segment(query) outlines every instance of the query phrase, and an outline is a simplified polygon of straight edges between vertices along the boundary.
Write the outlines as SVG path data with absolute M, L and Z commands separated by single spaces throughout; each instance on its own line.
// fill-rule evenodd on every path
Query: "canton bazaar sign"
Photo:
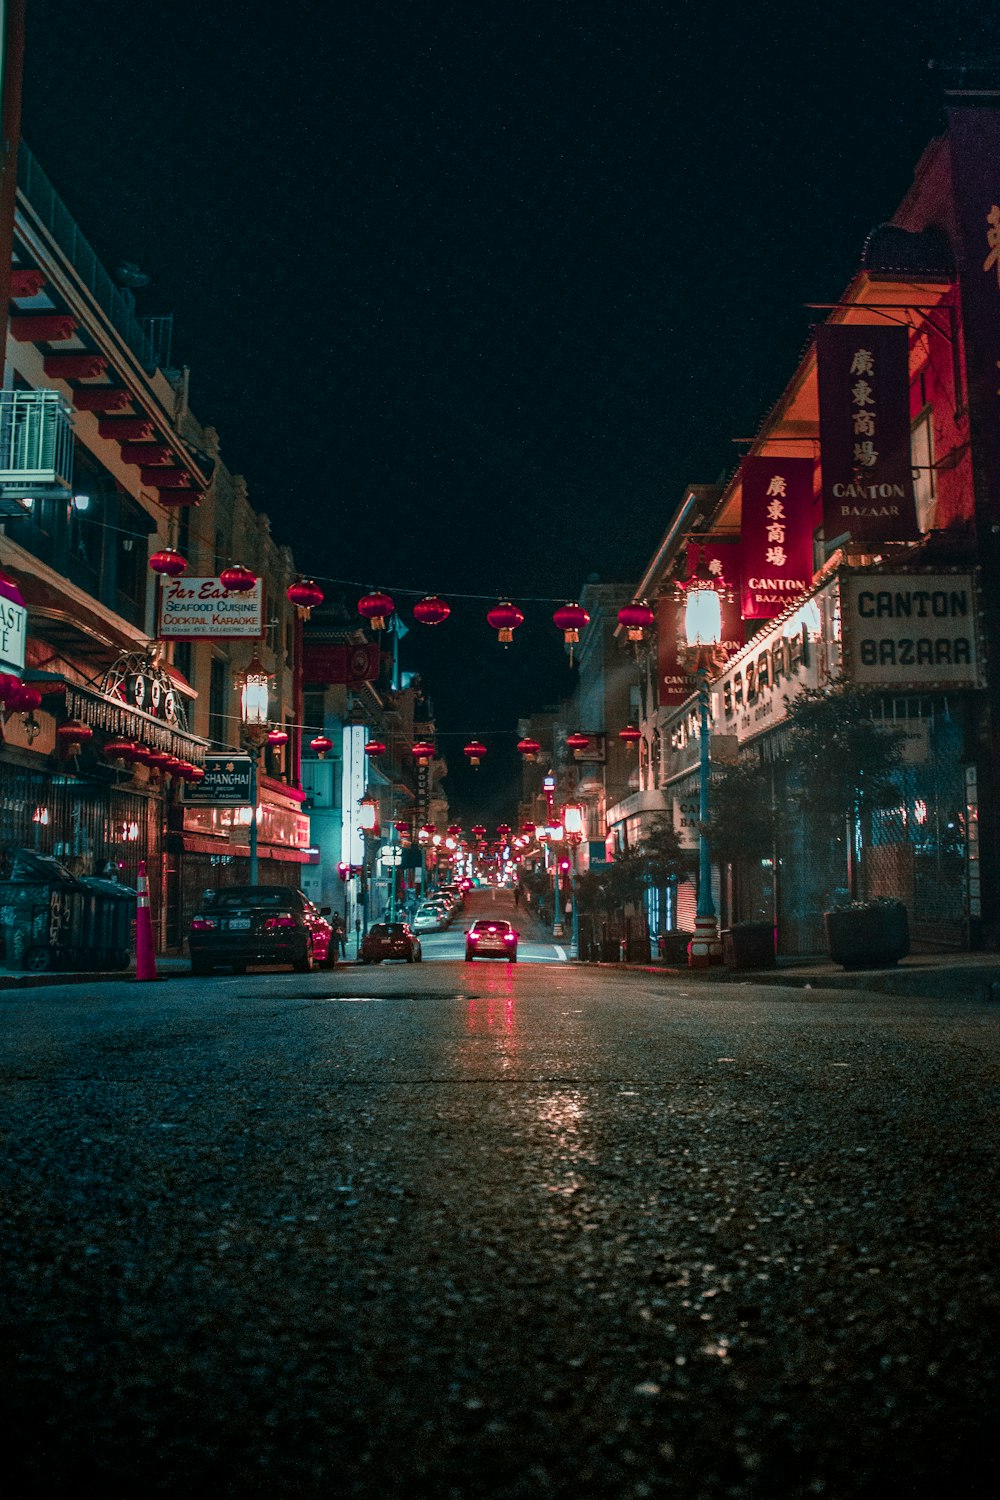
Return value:
M 896 689 L 977 688 L 983 685 L 975 584 L 972 574 L 850 574 L 841 578 L 841 601 L 845 673 L 858 685 Z
M 258 579 L 251 590 L 240 593 L 229 593 L 219 578 L 189 578 L 163 579 L 161 587 L 159 635 L 161 639 L 186 640 L 208 638 L 262 638 L 262 581 Z

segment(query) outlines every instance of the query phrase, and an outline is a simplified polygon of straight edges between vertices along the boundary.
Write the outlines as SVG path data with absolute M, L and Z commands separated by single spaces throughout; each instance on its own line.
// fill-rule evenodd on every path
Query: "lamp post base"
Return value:
M 722 964 L 722 947 L 718 929 L 717 917 L 713 916 L 696 916 L 694 936 L 688 946 L 688 958 L 689 968 L 706 968 L 714 964 Z
M 552 933 L 553 938 L 564 938 L 564 927 L 562 923 L 557 922 L 553 924 Z

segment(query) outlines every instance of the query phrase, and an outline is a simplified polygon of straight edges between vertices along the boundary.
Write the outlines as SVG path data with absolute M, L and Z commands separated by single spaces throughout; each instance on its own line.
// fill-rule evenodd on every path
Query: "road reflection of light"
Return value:
M 548 1169 L 541 1185 L 546 1192 L 562 1198 L 572 1198 L 585 1190 L 588 1184 L 577 1169 L 584 1164 L 593 1164 L 596 1155 L 587 1144 L 586 1124 L 589 1112 L 584 1094 L 577 1090 L 565 1090 L 543 1096 L 535 1102 L 535 1118 L 547 1137 L 549 1159 L 546 1164 Z

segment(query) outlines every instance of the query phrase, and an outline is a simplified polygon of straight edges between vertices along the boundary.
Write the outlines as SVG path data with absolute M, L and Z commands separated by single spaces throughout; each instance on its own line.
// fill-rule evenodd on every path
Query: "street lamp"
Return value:
M 369 895 L 370 891 L 369 866 L 372 844 L 380 832 L 380 811 L 378 799 L 369 793 L 359 801 L 359 826 L 364 838 L 364 857 L 361 876 L 363 919 L 363 935 L 367 935 L 369 922 Z
M 251 814 L 249 829 L 249 881 L 252 886 L 258 885 L 258 766 L 260 754 L 268 734 L 269 679 L 254 648 L 251 660 L 242 676 L 240 696 L 241 712 L 241 729 L 243 741 L 250 754 L 251 768 L 250 794 Z
M 721 576 L 712 577 L 703 555 L 683 589 L 685 642 L 677 653 L 683 664 L 696 674 L 700 725 L 699 841 L 698 888 L 694 935 L 688 947 L 689 966 L 702 968 L 721 961 L 721 946 L 712 889 L 711 853 L 706 828 L 709 815 L 710 787 L 710 708 L 709 675 L 724 665 L 725 653 L 722 647 L 722 600 L 728 590 Z
M 571 850 L 571 936 L 570 957 L 579 958 L 579 917 L 577 901 L 577 851 L 585 833 L 585 808 L 578 802 L 572 801 L 564 805 L 562 812 L 563 826 L 566 840 Z

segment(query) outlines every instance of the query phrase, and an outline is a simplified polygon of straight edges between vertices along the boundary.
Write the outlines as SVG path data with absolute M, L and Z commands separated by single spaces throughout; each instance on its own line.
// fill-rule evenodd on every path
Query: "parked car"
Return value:
M 466 961 L 471 961 L 477 957 L 497 957 L 516 962 L 519 934 L 506 919 L 477 919 L 467 933 L 465 957 Z
M 360 963 L 378 963 L 385 959 L 403 959 L 409 962 L 420 962 L 422 958 L 421 942 L 407 922 L 384 923 L 380 922 L 373 925 L 361 942 Z
M 447 916 L 438 906 L 424 904 L 417 908 L 412 919 L 412 927 L 415 933 L 442 931 L 448 924 Z
M 228 887 L 205 892 L 198 914 L 193 916 L 188 937 L 192 974 L 206 974 L 220 965 L 242 974 L 249 964 L 290 964 L 296 972 L 309 972 L 316 964 L 332 968 L 337 958 L 332 927 L 326 919 L 331 907 L 318 908 L 299 890 L 286 886 L 260 885 Z
M 433 897 L 424 902 L 422 906 L 437 911 L 440 915 L 444 926 L 450 925 L 455 913 L 452 905 L 443 898 L 439 897 Z

